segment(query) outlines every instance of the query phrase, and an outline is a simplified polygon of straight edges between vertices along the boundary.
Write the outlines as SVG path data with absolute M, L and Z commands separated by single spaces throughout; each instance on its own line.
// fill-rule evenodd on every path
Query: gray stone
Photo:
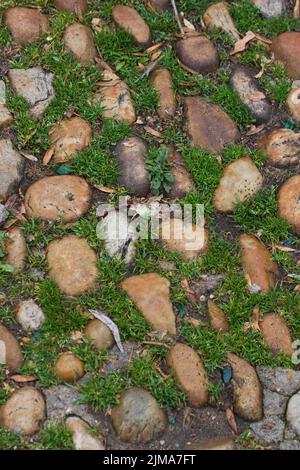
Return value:
M 259 9 L 263 16 L 264 16 L 268 18 L 275 18 L 279 17 L 284 13 L 285 9 L 285 0 L 252 0 L 255 6 Z
M 285 440 L 296 440 L 297 438 L 297 434 L 288 426 L 287 425 L 285 429 L 284 436 Z
M 283 416 L 285 412 L 288 398 L 279 394 L 275 392 L 273 392 L 267 389 L 265 389 L 263 393 L 263 395 L 264 415 L 267 417 L 274 416 Z
M 0 140 L 0 176 L 1 174 L 0 183 L 0 201 L 5 201 L 9 195 L 11 195 L 15 189 L 16 189 L 22 178 L 24 169 L 24 158 L 14 149 L 11 140 Z
M 40 307 L 35 303 L 33 299 L 28 299 L 30 300 L 21 301 L 17 308 L 16 316 L 17 320 L 25 331 L 35 331 L 39 330 L 46 319 L 44 313 Z
M 282 442 L 279 447 L 280 450 L 300 450 L 300 442 L 296 440 L 286 440 Z
M 254 438 L 262 444 L 265 445 L 276 444 L 282 441 L 283 439 L 285 423 L 281 419 L 276 416 L 271 416 L 273 417 L 266 418 L 258 422 L 251 424 L 250 427 L 254 435 Z
M 6 218 L 7 220 L 9 214 L 4 205 L 0 203 L 0 224 L 1 224 L 6 221 Z
M 298 394 L 293 395 L 290 399 L 288 403 L 286 418 L 289 425 L 292 430 L 296 432 L 299 437 L 300 437 L 300 392 L 296 393 Z
M 283 395 L 290 396 L 294 394 L 300 390 L 300 371 L 295 371 L 288 369 L 279 367 L 277 368 L 262 367 L 257 367 L 257 372 L 261 382 L 262 382 L 264 388 L 279 393 Z
M 7 108 L 6 105 L 6 89 L 5 82 L 1 80 L 0 81 L 0 128 L 5 127 L 11 124 L 13 120 L 12 114 L 10 112 Z

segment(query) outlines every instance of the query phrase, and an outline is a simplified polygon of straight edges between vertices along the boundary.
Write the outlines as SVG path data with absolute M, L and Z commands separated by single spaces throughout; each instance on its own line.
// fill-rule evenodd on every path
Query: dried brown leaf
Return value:
M 46 165 L 50 162 L 54 154 L 55 149 L 55 145 L 52 145 L 50 148 L 45 154 L 43 158 L 43 164 Z
M 158 138 L 163 140 L 164 138 L 162 134 L 158 131 L 154 129 L 147 125 L 145 127 L 144 125 L 144 130 L 151 135 Z
M 16 374 L 12 376 L 11 375 L 10 379 L 17 383 L 26 383 L 35 381 L 38 379 L 34 376 L 30 376 L 24 375 Z
M 235 46 L 234 44 L 234 49 L 230 54 L 230 55 L 234 55 L 241 52 L 245 51 L 246 48 L 249 42 L 256 38 L 256 34 L 251 31 L 248 31 L 244 37 L 236 41 Z
M 112 187 L 108 187 L 100 185 L 93 185 L 95 188 L 102 192 L 107 193 L 111 193 L 111 194 L 116 192 L 116 189 Z
M 238 431 L 236 422 L 235 417 L 233 411 L 229 408 L 227 408 L 226 411 L 226 415 L 228 423 L 230 427 L 235 434 L 238 434 Z

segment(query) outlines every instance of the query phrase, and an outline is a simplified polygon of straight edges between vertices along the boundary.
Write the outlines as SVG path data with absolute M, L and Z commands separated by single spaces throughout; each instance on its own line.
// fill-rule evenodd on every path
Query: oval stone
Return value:
M 73 13 L 82 15 L 86 13 L 88 9 L 88 5 L 87 0 L 54 0 L 54 4 L 57 9 L 67 11 Z
M 273 313 L 269 313 L 264 315 L 260 323 L 260 327 L 265 341 L 268 345 L 273 353 L 283 353 L 289 356 L 293 355 L 292 338 L 291 333 L 287 324 L 283 317 L 277 314 Z
M 196 35 L 194 34 L 178 41 L 175 45 L 175 52 L 182 65 L 192 73 L 199 73 L 203 74 L 208 73 L 214 73 L 218 69 L 219 63 L 219 59 L 217 51 L 213 43 L 203 35 Z
M 40 10 L 31 8 L 16 7 L 14 8 L 9 8 L 5 13 L 4 17 L 6 26 L 9 28 L 16 43 L 20 44 L 24 44 L 32 42 L 36 40 L 42 35 L 48 32 L 49 28 L 47 16 L 43 15 Z
M 92 30 L 88 27 L 81 24 L 74 24 L 66 28 L 64 36 L 65 48 L 71 51 L 76 60 L 83 65 L 93 64 L 98 54 L 96 48 L 94 44 L 93 34 Z
M 135 9 L 124 5 L 118 5 L 113 8 L 112 14 L 113 18 L 117 25 L 133 36 L 136 43 L 142 47 L 148 47 L 151 43 L 151 33 L 148 25 L 140 15 Z
M 291 225 L 296 234 L 300 234 L 300 175 L 296 175 L 288 179 L 281 187 L 279 191 L 278 199 L 279 209 L 279 215 Z
M 23 362 L 23 357 L 21 349 L 19 344 L 17 340 L 4 325 L 0 325 L 0 364 L 6 366 L 10 371 L 14 371 L 18 369 L 22 366 Z

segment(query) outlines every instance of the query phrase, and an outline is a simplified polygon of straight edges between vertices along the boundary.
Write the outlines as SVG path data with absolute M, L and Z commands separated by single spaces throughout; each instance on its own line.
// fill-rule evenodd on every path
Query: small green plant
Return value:
M 168 162 L 169 150 L 166 146 L 163 146 L 158 149 L 153 148 L 149 149 L 148 156 L 146 161 L 146 165 L 150 176 L 150 180 L 151 188 L 157 196 L 163 192 L 167 193 L 170 191 L 172 183 L 174 182 L 174 177 L 170 170 L 170 166 Z
M 0 232 L 0 272 L 13 272 L 14 270 L 13 266 L 3 262 L 4 256 L 5 258 L 4 245 L 3 247 L 5 238 L 6 240 L 6 235 L 4 232 Z

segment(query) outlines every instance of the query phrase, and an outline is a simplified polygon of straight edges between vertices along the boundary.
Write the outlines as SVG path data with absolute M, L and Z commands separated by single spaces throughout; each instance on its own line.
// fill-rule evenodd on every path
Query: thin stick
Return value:
M 169 348 L 171 347 L 166 344 L 161 342 L 147 341 L 143 341 L 142 344 L 147 345 L 162 347 L 166 347 L 164 348 L 171 349 Z
M 185 35 L 184 34 L 184 29 L 183 29 L 179 15 L 175 1 L 176 0 L 171 0 L 171 2 L 174 12 L 175 18 L 178 24 L 181 34 Z

